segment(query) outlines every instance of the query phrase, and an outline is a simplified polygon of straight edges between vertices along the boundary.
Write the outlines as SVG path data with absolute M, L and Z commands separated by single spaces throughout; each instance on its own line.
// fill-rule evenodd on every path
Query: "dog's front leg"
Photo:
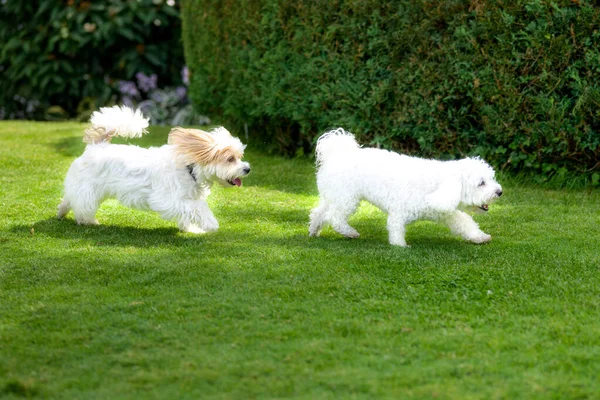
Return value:
M 409 247 L 405 241 L 406 221 L 403 217 L 396 215 L 388 215 L 387 227 L 389 235 L 389 240 L 390 244 L 399 246 L 404 247 Z
M 448 214 L 443 220 L 453 233 L 459 235 L 466 240 L 479 244 L 488 242 L 491 240 L 491 236 L 482 231 L 472 217 L 466 213 L 458 210 Z
M 179 227 L 181 231 L 186 232 L 199 234 L 218 230 L 219 224 L 205 200 L 198 200 L 196 201 L 191 201 L 184 204 L 180 213 L 179 222 Z

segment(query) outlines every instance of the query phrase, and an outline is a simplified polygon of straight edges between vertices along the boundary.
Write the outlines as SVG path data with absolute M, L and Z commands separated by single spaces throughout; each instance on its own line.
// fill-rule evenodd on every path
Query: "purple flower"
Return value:
M 122 103 L 123 105 L 131 108 L 135 108 L 135 105 L 133 101 L 130 97 L 126 96 L 125 95 L 122 99 Z
M 186 98 L 187 92 L 187 88 L 182 86 L 180 86 L 175 89 L 176 94 L 180 101 Z
M 147 93 L 157 88 L 157 75 L 155 74 L 150 75 L 152 76 L 148 76 L 141 72 L 140 72 L 136 74 L 136 78 L 138 83 L 139 88 L 143 91 Z
M 182 82 L 187 86 L 188 84 L 189 86 L 189 75 L 190 77 L 189 69 L 186 67 L 188 66 L 184 66 L 181 71 Z
M 27 101 L 26 106 L 26 112 L 30 114 L 34 112 L 39 106 L 39 101 L 35 100 L 31 100 L 33 101 Z
M 161 91 L 157 91 L 150 93 L 149 98 L 150 96 L 150 99 L 158 103 L 160 103 L 163 101 L 164 97 Z
M 123 95 L 136 98 L 140 95 L 138 90 L 134 82 L 128 81 L 120 81 L 118 82 L 119 90 L 122 95 Z

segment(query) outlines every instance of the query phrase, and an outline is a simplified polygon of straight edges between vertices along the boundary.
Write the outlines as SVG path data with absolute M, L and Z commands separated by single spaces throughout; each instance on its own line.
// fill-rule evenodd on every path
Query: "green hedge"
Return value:
M 53 118 L 63 118 L 79 114 L 88 115 L 88 111 L 110 102 L 118 94 L 117 81 L 133 79 L 136 73 L 158 76 L 158 84 L 162 87 L 181 82 L 180 71 L 184 64 L 181 40 L 181 23 L 178 6 L 174 1 L 158 0 L 109 0 L 101 1 L 79 0 L 2 0 L 0 4 L 0 69 L 2 84 L 0 92 L 0 119 L 27 118 L 36 119 Z
M 598 182 L 600 167 L 600 8 L 584 0 L 545 1 L 539 0 L 401 1 L 379 0 L 186 0 L 182 2 L 183 34 L 186 61 L 191 73 L 191 97 L 200 112 L 221 116 L 239 125 L 247 124 L 251 132 L 260 132 L 260 140 L 288 153 L 309 151 L 317 136 L 329 127 L 343 126 L 359 136 L 359 141 L 427 157 L 451 158 L 479 153 L 498 168 L 538 173 L 545 178 L 574 171 Z

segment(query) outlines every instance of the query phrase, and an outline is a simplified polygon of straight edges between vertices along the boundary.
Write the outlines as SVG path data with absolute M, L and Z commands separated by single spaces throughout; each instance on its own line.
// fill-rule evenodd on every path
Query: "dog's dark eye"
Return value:
M 230 163 L 235 161 L 235 158 L 232 156 L 233 157 L 229 157 L 227 161 L 230 162 Z
M 484 180 L 482 180 L 479 184 L 478 186 L 481 187 L 481 186 L 485 186 L 485 184 L 486 184 Z

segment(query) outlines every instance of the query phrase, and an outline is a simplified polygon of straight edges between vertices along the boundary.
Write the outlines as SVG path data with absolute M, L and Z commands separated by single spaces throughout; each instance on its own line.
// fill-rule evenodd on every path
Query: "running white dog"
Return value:
M 405 226 L 416 220 L 425 219 L 443 222 L 456 234 L 473 243 L 484 243 L 491 240 L 491 236 L 481 231 L 472 217 L 459 209 L 469 206 L 474 206 L 484 211 L 488 211 L 488 203 L 502 195 L 502 188 L 495 180 L 495 171 L 480 158 L 467 158 L 455 161 L 440 161 L 411 157 L 384 150 L 369 148 L 360 148 L 352 134 L 340 128 L 326 133 L 319 138 L 316 149 L 317 173 L 317 182 L 321 203 L 310 213 L 310 236 L 318 236 L 324 224 L 330 223 L 335 231 L 349 238 L 356 238 L 360 234 L 346 222 L 355 211 L 361 200 L 367 200 L 388 214 L 387 226 L 390 244 L 406 247 Z
M 195 129 L 174 128 L 170 132 L 167 145 L 157 148 L 141 148 L 136 146 L 111 144 L 110 139 L 115 136 L 140 137 L 145 132 L 149 122 L 140 112 L 124 107 L 115 106 L 110 108 L 102 108 L 91 116 L 91 127 L 85 131 L 84 141 L 88 144 L 83 154 L 72 163 L 65 180 L 64 198 L 58 209 L 58 218 L 63 218 L 72 208 L 77 224 L 98 224 L 95 214 L 102 201 L 110 197 L 116 198 L 126 206 L 158 212 L 164 219 L 176 221 L 183 232 L 200 233 L 217 230 L 219 226 L 206 201 L 214 181 L 226 187 L 241 186 L 241 178 L 250 173 L 250 164 L 241 161 L 245 147 L 239 139 L 235 138 L 223 127 L 207 132 Z

